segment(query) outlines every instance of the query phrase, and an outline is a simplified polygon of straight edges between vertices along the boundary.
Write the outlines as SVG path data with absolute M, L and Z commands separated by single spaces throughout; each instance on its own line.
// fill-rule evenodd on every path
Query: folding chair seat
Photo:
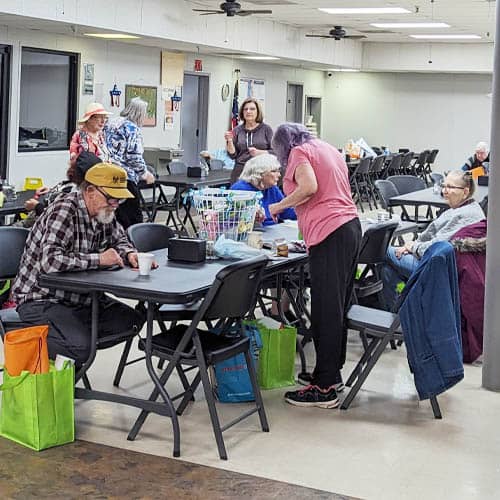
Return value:
M 165 370 L 160 377 L 160 383 L 164 386 L 175 368 L 181 365 L 193 366 L 198 370 L 187 389 L 170 399 L 182 399 L 172 419 L 182 414 L 200 383 L 203 388 L 219 453 L 220 459 L 228 459 L 223 439 L 222 432 L 254 413 L 258 413 L 262 430 L 268 432 L 269 428 L 250 351 L 250 341 L 243 333 L 242 319 L 254 308 L 264 268 L 267 262 L 267 256 L 260 256 L 255 258 L 239 261 L 226 267 L 219 271 L 210 289 L 207 293 L 200 307 L 189 325 L 178 325 L 166 332 L 153 336 L 151 354 L 169 362 Z M 213 391 L 209 378 L 208 369 L 213 364 L 233 357 L 240 352 L 244 354 L 247 367 L 255 398 L 255 406 L 225 425 L 221 426 L 215 403 Z M 143 410 L 129 433 L 128 440 L 134 440 L 142 426 L 149 412 Z M 218 335 L 211 330 L 202 330 L 198 327 L 202 321 L 208 322 L 217 321 L 219 328 Z M 223 335 L 235 327 L 241 332 L 237 337 Z M 157 387 L 152 393 L 149 399 L 154 402 L 160 394 Z M 140 345 L 147 353 L 149 343 L 142 341 Z M 181 450 L 174 447 L 174 455 L 179 456 Z M 174 443 L 176 438 L 174 425 Z
M 359 361 L 346 382 L 345 385 L 351 388 L 340 407 L 342 410 L 347 410 L 373 368 L 389 343 L 403 341 L 403 335 L 398 314 L 393 313 L 373 308 L 361 306 L 354 304 L 349 310 L 347 316 L 347 324 L 348 328 L 359 332 L 369 338 L 368 345 Z M 441 419 L 442 417 L 437 398 L 434 396 L 430 398 L 432 410 L 436 419 Z

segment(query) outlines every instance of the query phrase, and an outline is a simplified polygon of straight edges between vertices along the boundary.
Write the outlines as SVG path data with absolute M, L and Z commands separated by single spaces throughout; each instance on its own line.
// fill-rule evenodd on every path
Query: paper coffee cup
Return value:
M 151 271 L 151 267 L 154 260 L 154 254 L 150 253 L 137 253 L 138 259 L 139 275 L 143 276 L 147 276 L 149 275 Z

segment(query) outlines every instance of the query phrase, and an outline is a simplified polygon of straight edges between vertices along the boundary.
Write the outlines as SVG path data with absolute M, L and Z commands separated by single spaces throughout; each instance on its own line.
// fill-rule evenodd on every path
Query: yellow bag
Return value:
M 487 175 L 485 170 L 484 167 L 480 166 L 482 167 L 477 167 L 473 169 L 470 170 L 473 180 L 477 182 L 478 178 L 478 177 L 482 176 Z

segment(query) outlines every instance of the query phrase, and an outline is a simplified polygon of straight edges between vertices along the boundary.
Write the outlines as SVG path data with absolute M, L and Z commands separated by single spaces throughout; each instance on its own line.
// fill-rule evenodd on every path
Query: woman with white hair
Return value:
M 143 156 L 144 149 L 141 128 L 147 116 L 147 102 L 138 97 L 134 97 L 120 114 L 120 117 L 107 124 L 105 128 L 106 140 L 112 161 L 120 165 L 126 170 L 128 179 L 127 188 L 135 197 L 128 199 L 116 209 L 116 218 L 124 228 L 143 221 L 143 215 L 140 207 L 138 183 L 142 180 L 149 184 L 154 183 L 154 176 L 148 171 Z
M 479 142 L 476 147 L 473 155 L 466 160 L 465 164 L 460 168 L 464 171 L 469 171 L 479 167 L 484 167 L 487 173 L 489 169 L 489 165 L 484 165 L 489 163 L 489 148 L 487 142 Z
M 255 157 L 247 161 L 240 176 L 238 181 L 230 187 L 234 190 L 257 191 L 262 191 L 263 197 L 261 201 L 265 213 L 265 217 L 261 221 L 264 226 L 270 225 L 287 219 L 296 220 L 296 214 L 294 208 L 289 208 L 285 210 L 274 220 L 269 212 L 269 205 L 280 202 L 285 196 L 277 185 L 281 175 L 281 170 L 279 162 L 275 156 L 266 153 Z

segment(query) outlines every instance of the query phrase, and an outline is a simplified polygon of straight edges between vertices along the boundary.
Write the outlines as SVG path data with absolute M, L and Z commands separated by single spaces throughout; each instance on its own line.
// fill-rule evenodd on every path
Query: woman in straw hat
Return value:
M 110 155 L 107 147 L 103 129 L 108 117 L 111 113 L 105 110 L 102 104 L 94 102 L 88 104 L 82 117 L 78 120 L 79 126 L 78 130 L 73 134 L 70 145 L 70 161 L 75 161 L 82 151 L 87 151 L 94 154 L 103 161 L 108 161 Z

